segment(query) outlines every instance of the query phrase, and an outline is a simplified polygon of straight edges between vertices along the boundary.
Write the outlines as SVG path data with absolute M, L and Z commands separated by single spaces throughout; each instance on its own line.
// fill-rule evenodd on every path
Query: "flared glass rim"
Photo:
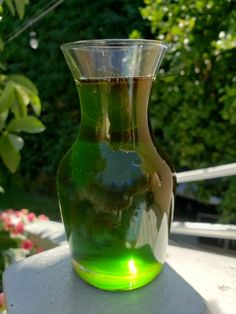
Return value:
M 168 45 L 164 42 L 156 40 L 148 39 L 93 39 L 89 40 L 83 40 L 72 42 L 65 43 L 60 46 L 63 51 L 63 49 L 86 48 L 114 48 L 129 47 L 136 46 L 134 47 L 140 46 L 153 47 L 158 46 L 163 48 L 164 49 L 168 49 Z

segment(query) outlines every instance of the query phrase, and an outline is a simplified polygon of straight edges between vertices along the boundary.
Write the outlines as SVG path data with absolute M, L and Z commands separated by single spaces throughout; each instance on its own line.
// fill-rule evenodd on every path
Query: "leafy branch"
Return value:
M 25 5 L 29 4 L 29 0 L 6 0 L 3 2 L 5 2 L 12 15 L 15 16 L 17 14 L 20 19 L 23 19 L 25 11 Z
M 45 126 L 43 124 L 38 118 L 41 113 L 41 103 L 36 86 L 26 77 L 22 75 L 9 75 L 4 72 L 7 69 L 0 63 L 0 143 L 0 156 L 1 160 L 5 166 L 11 173 L 15 173 L 18 168 L 21 158 L 20 152 L 24 145 L 24 140 L 20 134 L 21 132 L 32 133 L 39 133 L 45 130 Z M 25 6 L 30 2 L 27 0 L 4 0 L 0 6 L 0 14 L 4 13 L 4 8 L 8 8 L 12 15 L 17 15 L 22 20 L 25 10 Z M 3 52 L 4 46 L 3 42 L 0 37 L 0 48 Z M 3 8 L 3 4 L 7 5 Z

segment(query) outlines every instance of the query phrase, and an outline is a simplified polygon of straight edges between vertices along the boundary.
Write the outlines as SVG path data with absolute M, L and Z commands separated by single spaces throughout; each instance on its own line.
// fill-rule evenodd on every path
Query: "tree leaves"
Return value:
M 24 131 L 24 132 L 31 133 L 39 133 L 45 130 L 45 127 L 42 122 L 35 117 L 31 116 L 27 116 L 25 117 L 19 118 L 11 120 L 12 121 L 8 124 L 7 129 L 10 132 L 16 133 Z
M 23 147 L 24 145 L 24 141 L 22 137 L 12 134 L 9 134 L 9 138 L 13 146 L 16 151 L 20 151 Z
M 0 77 L 4 89 L 0 91 L 0 133 L 2 132 L 0 139 L 0 156 L 4 164 L 10 172 L 14 173 L 18 168 L 21 158 L 19 151 L 23 148 L 24 142 L 22 138 L 16 134 L 20 132 L 35 133 L 39 133 L 45 130 L 45 127 L 39 119 L 31 115 L 28 115 L 28 107 L 31 103 L 33 111 L 36 115 L 40 115 L 41 109 L 41 103 L 39 98 L 37 89 L 33 83 L 29 79 L 22 75 L 13 75 L 3 76 Z
M 152 99 L 157 105 L 151 106 L 152 118 L 155 133 L 170 153 L 178 171 L 182 169 L 195 169 L 233 162 L 236 160 L 235 140 L 236 136 L 236 89 L 235 85 L 236 79 L 235 75 L 236 71 L 235 55 L 236 39 L 236 12 L 235 1 L 189 0 L 187 6 L 185 0 L 174 1 L 170 0 L 145 0 L 146 6 L 140 10 L 143 18 L 149 22 L 154 37 L 160 40 L 164 40 L 171 44 L 171 48 L 166 55 L 161 71 L 162 74 L 157 76 L 156 85 Z M 235 186 L 231 188 L 221 180 L 221 192 L 215 189 L 217 195 L 228 200 L 223 202 L 224 206 L 220 208 L 227 216 L 228 222 L 236 221 L 236 211 L 232 212 L 233 205 L 236 199 L 232 197 Z M 159 10 L 164 12 L 163 17 L 155 12 Z M 232 213 L 231 217 L 227 211 L 226 205 Z
M 23 148 L 24 142 L 22 138 L 13 134 L 8 134 L 10 133 L 5 132 L 5 134 L 0 137 L 0 156 L 4 164 L 8 169 L 11 173 L 15 173 L 19 165 L 21 158 L 19 151 Z
M 5 88 L 2 92 L 2 94 L 0 97 L 0 112 L 5 111 L 5 109 L 10 107 L 14 101 L 16 101 L 20 105 L 28 106 L 31 102 L 34 111 L 39 115 L 41 111 L 41 104 L 40 100 L 38 96 L 38 91 L 34 84 L 27 78 L 22 75 L 9 75 L 5 77 L 3 76 L 2 82 L 5 84 Z
M 22 19 L 24 15 L 25 11 L 25 1 L 23 0 L 15 0 L 15 4 L 16 10 L 20 19 Z
M 7 117 L 8 119 L 8 111 L 4 111 L 6 112 L 0 113 L 0 130 L 3 130 L 5 128 Z
M 2 113 L 10 108 L 13 104 L 15 100 L 15 93 L 14 86 L 11 82 L 7 83 L 7 84 L 0 97 L 0 113 Z
M 14 0 L 14 3 L 13 0 L 5 0 L 5 2 L 12 15 L 14 16 L 17 11 L 17 13 L 20 19 L 22 19 L 24 17 L 25 9 L 25 5 L 29 3 L 29 1 L 27 0 Z
M 8 134 L 5 134 L 0 137 L 0 155 L 3 162 L 10 172 L 14 173 L 17 169 L 19 165 L 21 157 L 20 156 L 19 152 L 16 150 L 11 141 Z
M 5 2 L 7 5 L 12 15 L 15 15 L 15 8 L 13 4 L 13 1 L 11 0 L 5 0 Z
M 5 82 L 5 87 L 2 92 L 0 95 L 0 114 L 7 110 L 11 110 L 16 118 L 24 117 L 27 116 L 27 107 L 30 103 L 33 110 L 36 115 L 39 116 L 41 112 L 41 102 L 39 96 L 38 98 L 38 93 L 37 89 L 33 83 L 27 78 L 22 75 L 9 75 L 2 79 L 4 84 Z M 1 93 L 1 89 L 0 92 Z
M 226 86 L 225 93 L 220 99 L 220 101 L 224 103 L 224 106 L 221 112 L 223 119 L 228 120 L 232 125 L 236 125 L 236 88 L 234 87 L 230 87 Z
M 40 115 L 41 111 L 41 103 L 40 98 L 36 95 L 32 95 L 30 99 L 31 105 L 35 114 L 38 116 Z
M 38 91 L 36 87 L 29 79 L 22 75 L 0 75 L 0 157 L 3 163 L 8 169 L 10 172 L 14 173 L 18 168 L 21 158 L 19 151 L 23 148 L 24 142 L 22 138 L 16 134 L 20 132 L 35 133 L 39 133 L 45 130 L 45 127 L 40 120 L 33 116 L 28 116 L 28 107 L 31 102 L 33 111 L 36 115 L 40 115 L 41 109 L 41 103 L 38 95 Z M 5 0 L 5 3 L 13 16 L 16 12 L 20 19 L 22 19 L 25 11 L 25 6 L 30 1 L 26 0 Z M 0 37 L 0 50 L 4 49 L 3 41 Z M 0 68 L 4 69 L 3 64 Z
M 31 91 L 35 94 L 38 94 L 38 91 L 36 87 L 32 82 L 31 80 L 30 80 L 26 77 L 22 75 L 8 75 L 7 80 L 15 83 L 16 84 L 26 88 Z
M 236 38 L 236 28 L 235 15 L 232 9 L 233 4 L 223 0 L 215 5 L 213 1 L 196 1 L 190 0 L 187 8 L 184 0 L 180 0 L 177 4 L 170 0 L 154 0 L 149 2 L 141 11 L 143 18 L 149 20 L 154 34 L 158 39 L 170 42 L 172 46 L 166 55 L 164 68 L 162 68 L 163 75 L 157 77 L 158 84 L 155 91 L 158 104 L 152 107 L 152 116 L 156 126 L 164 132 L 156 130 L 162 134 L 164 143 L 171 153 L 179 170 L 183 168 L 192 168 L 205 167 L 215 164 L 221 164 L 229 161 L 225 154 L 214 154 L 216 150 L 226 151 L 224 134 L 229 133 L 232 140 L 236 137 L 236 133 L 228 132 L 236 122 L 235 84 L 235 66 L 233 49 L 234 39 L 230 45 L 226 45 L 227 34 L 231 34 L 231 39 Z M 161 7 L 164 14 L 162 18 L 156 13 Z M 216 132 L 212 127 L 211 121 L 215 122 Z M 233 146 L 231 156 L 236 156 Z M 205 136 L 207 131 L 210 136 Z M 214 158 L 218 155 L 218 161 Z M 172 147 L 171 143 L 176 143 Z

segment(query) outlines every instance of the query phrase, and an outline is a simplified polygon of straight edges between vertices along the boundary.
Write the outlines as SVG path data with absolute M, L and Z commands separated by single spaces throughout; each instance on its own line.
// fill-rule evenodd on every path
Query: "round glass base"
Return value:
M 154 263 L 146 264 L 141 261 L 131 258 L 126 260 L 120 261 L 97 261 L 92 263 L 91 261 L 87 262 L 78 262 L 73 259 L 73 267 L 76 273 L 85 281 L 91 285 L 104 290 L 115 291 L 122 291 L 133 290 L 142 287 L 150 282 L 160 273 L 163 268 L 163 264 L 158 262 Z

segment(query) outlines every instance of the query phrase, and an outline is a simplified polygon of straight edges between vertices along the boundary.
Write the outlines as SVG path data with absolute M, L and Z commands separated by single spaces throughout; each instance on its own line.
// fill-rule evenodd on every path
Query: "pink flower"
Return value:
M 39 215 L 38 218 L 38 219 L 43 220 L 49 220 L 49 219 L 46 215 L 42 214 L 43 215 Z
M 4 212 L 1 217 L 3 222 L 6 224 L 11 224 L 11 219 L 8 215 L 4 215 Z
M 5 221 L 10 222 L 11 218 L 10 219 L 10 214 L 9 216 L 6 212 L 2 212 L 0 215 L 0 220 L 4 222 L 7 222 Z
M 1 293 L 0 294 L 0 312 L 4 311 L 6 308 L 5 300 L 5 296 L 3 292 Z
M 37 247 L 36 250 L 37 253 L 39 253 L 43 252 L 43 249 L 41 247 Z
M 22 212 L 21 211 L 17 211 L 14 213 L 16 217 L 21 217 L 22 216 Z
M 28 221 L 31 222 L 36 219 L 36 215 L 33 213 L 31 212 L 27 214 Z
M 21 210 L 22 214 L 26 215 L 26 213 L 27 215 L 29 211 L 27 210 L 29 209 L 24 208 L 22 209 Z
M 3 230 L 8 231 L 10 231 L 14 226 L 10 217 L 9 216 L 5 216 L 2 220 L 3 224 Z
M 13 234 L 22 234 L 24 231 L 24 224 L 21 222 L 20 222 L 16 225 L 15 225 L 13 230 L 12 231 Z
M 28 250 L 32 249 L 33 245 L 33 242 L 31 240 L 27 239 L 23 241 L 21 245 L 22 248 L 26 250 Z
M 12 209 L 8 209 L 7 211 L 6 209 L 6 213 L 9 215 L 11 215 L 15 213 L 16 212 Z
M 12 229 L 12 224 L 7 222 L 4 222 L 3 226 L 3 230 L 8 231 L 10 231 L 11 227 Z

